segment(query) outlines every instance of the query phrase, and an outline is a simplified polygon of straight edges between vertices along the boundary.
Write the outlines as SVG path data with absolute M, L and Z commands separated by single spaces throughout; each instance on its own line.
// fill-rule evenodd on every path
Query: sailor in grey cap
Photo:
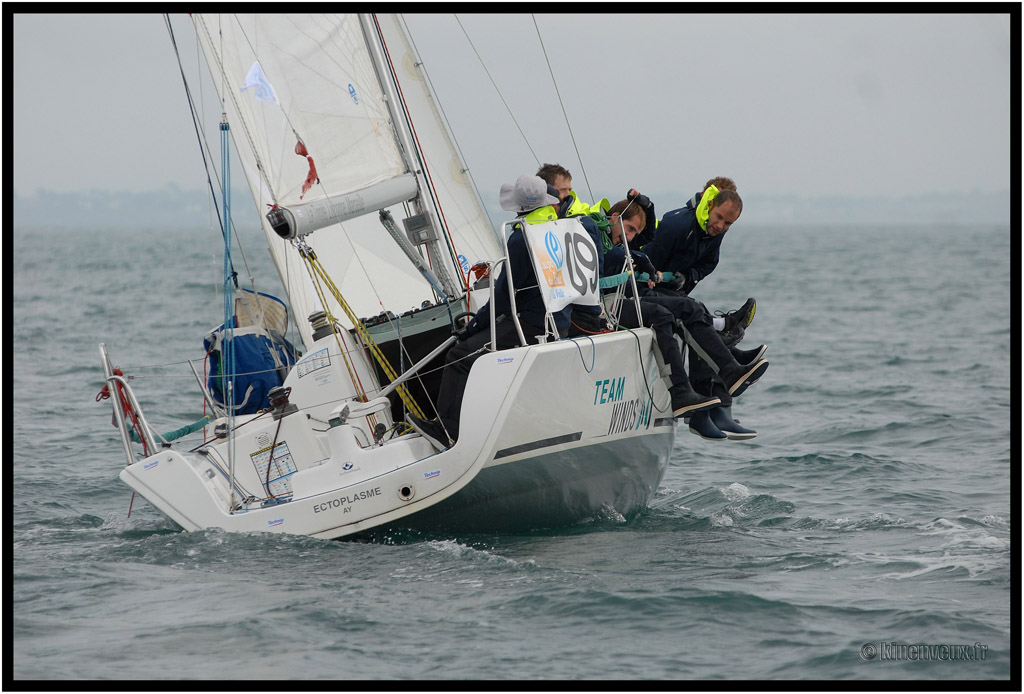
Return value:
M 557 206 L 560 202 L 559 198 L 549 193 L 547 183 L 537 175 L 523 174 L 513 183 L 503 184 L 500 189 L 499 202 L 502 209 L 522 215 L 545 206 Z
M 447 352 L 436 407 L 439 417 L 433 420 L 425 420 L 407 413 L 407 421 L 440 450 L 454 444 L 458 437 L 462 401 L 471 365 L 483 352 L 491 337 L 490 322 L 490 302 L 494 301 L 496 319 L 495 332 L 496 349 L 506 349 L 518 346 L 519 340 L 513 321 L 507 319 L 512 314 L 508 283 L 508 272 L 512 276 L 516 294 L 516 310 L 524 336 L 529 344 L 536 344 L 538 336 L 545 334 L 545 305 L 539 289 L 529 247 L 522 229 L 523 225 L 556 219 L 559 198 L 549 193 L 547 183 L 537 175 L 524 174 L 513 183 L 502 184 L 498 201 L 503 209 L 516 214 L 523 220 L 516 223 L 508 239 L 508 261 L 497 278 L 489 302 L 480 309 L 461 335 L 460 340 Z M 568 333 L 572 304 L 551 315 L 560 336 L 565 337 Z

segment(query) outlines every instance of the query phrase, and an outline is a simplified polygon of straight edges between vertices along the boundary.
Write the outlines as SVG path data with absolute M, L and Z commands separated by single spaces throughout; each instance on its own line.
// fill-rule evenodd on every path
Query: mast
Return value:
M 360 13 L 359 18 L 366 44 L 379 81 L 384 93 L 405 164 L 410 172 L 416 176 L 418 187 L 413 204 L 418 215 L 430 215 L 425 219 L 414 220 L 411 224 L 423 227 L 425 221 L 436 230 L 438 226 L 436 214 L 432 212 L 433 204 L 423 195 L 428 183 L 421 163 L 422 157 L 408 126 L 409 116 L 398 94 L 374 19 L 371 14 Z M 423 236 L 431 258 L 435 260 L 433 269 L 436 273 L 443 289 L 450 299 L 462 295 L 462 284 L 456 284 L 448 271 L 447 249 L 441 247 L 437 234 L 428 233 Z M 407 251 L 404 238 L 392 232 L 393 226 L 388 228 L 396 242 Z

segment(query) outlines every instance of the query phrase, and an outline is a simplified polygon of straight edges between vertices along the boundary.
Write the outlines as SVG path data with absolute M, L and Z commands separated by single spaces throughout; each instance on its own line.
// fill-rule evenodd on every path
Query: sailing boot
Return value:
M 716 441 L 723 441 L 729 439 L 728 435 L 719 429 L 712 420 L 707 411 L 692 412 L 689 418 L 689 431 L 707 440 Z
M 708 411 L 708 415 L 712 423 L 731 440 L 747 440 L 756 437 L 757 433 L 756 431 L 741 426 L 737 421 L 732 418 L 731 410 L 731 406 L 719 406 Z
M 735 347 L 730 348 L 731 353 L 738 363 L 743 364 L 749 364 L 758 361 L 762 358 L 768 347 L 764 343 L 755 348 L 750 350 L 742 350 Z
M 767 360 L 762 359 L 752 364 L 744 365 L 737 364 L 738 369 L 722 370 L 719 376 L 728 389 L 731 396 L 737 397 L 741 394 L 751 385 L 757 382 L 765 372 L 769 365 Z
M 728 391 L 729 395 L 737 397 L 764 374 L 769 364 L 766 360 L 761 359 L 751 364 L 740 364 L 724 344 L 718 334 L 709 326 L 695 323 L 688 327 L 686 334 L 688 342 L 702 359 L 711 366 Z
M 721 402 L 720 398 L 713 396 L 705 396 L 693 390 L 688 383 L 682 383 L 671 386 L 670 391 L 672 400 L 673 416 L 676 418 L 718 406 Z

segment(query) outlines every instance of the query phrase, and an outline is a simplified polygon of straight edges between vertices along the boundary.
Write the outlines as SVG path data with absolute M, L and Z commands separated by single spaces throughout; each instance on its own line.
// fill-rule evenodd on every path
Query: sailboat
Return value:
M 462 161 L 401 17 L 393 15 L 194 15 L 190 17 L 222 104 L 222 154 L 234 143 L 288 301 L 232 286 L 227 256 L 231 248 L 229 155 L 222 155 L 221 189 L 225 254 L 225 322 L 205 337 L 211 372 L 196 378 L 205 411 L 202 443 L 185 448 L 151 427 L 127 379 L 115 369 L 104 344 L 99 350 L 127 463 L 118 476 L 123 482 L 184 530 L 294 533 L 327 539 L 400 526 L 467 532 L 555 527 L 597 517 L 632 517 L 648 505 L 664 475 L 674 439 L 675 424 L 650 329 L 609 332 L 488 351 L 474 362 L 463 401 L 460 437 L 450 448 L 436 445 L 406 424 L 408 414 L 431 418 L 445 353 L 470 315 L 488 305 L 493 280 L 507 261 L 506 239 L 514 219 L 494 228 Z M 561 295 L 572 256 L 572 220 L 556 220 L 533 252 L 556 261 L 550 272 L 536 272 Z M 298 350 L 285 337 L 289 305 L 298 327 Z M 584 284 L 597 278 L 578 262 Z

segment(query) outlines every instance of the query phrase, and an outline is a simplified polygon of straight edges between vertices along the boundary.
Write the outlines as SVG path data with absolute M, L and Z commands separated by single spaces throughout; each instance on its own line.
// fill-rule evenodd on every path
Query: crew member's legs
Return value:
M 696 392 L 692 389 L 683 364 L 682 354 L 674 337 L 675 318 L 671 312 L 656 302 L 650 302 L 645 299 L 640 300 L 641 312 L 638 320 L 635 301 L 625 298 L 620 317 L 620 323 L 626 327 L 640 327 L 641 325 L 652 328 L 659 349 L 665 362 L 670 368 L 669 380 L 671 384 L 669 391 L 672 398 L 673 415 L 677 417 L 687 413 L 715 406 L 719 403 L 718 398 L 706 396 Z
M 422 420 L 411 414 L 407 415 L 408 422 L 440 448 L 452 445 L 458 439 L 462 406 L 465 390 L 472 364 L 484 354 L 491 339 L 491 330 L 485 329 L 452 346 L 445 355 L 445 364 L 438 393 L 436 407 L 439 420 Z M 509 349 L 521 345 L 512 319 L 498 320 L 495 329 L 496 350 Z M 521 320 L 524 336 L 529 344 L 536 343 L 536 337 L 545 331 Z

